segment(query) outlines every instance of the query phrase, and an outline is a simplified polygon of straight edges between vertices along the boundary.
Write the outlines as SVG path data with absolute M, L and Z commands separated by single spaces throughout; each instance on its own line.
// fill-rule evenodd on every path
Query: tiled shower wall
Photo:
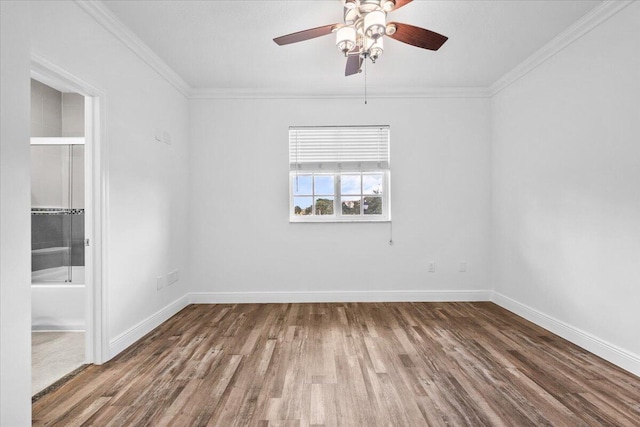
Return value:
M 80 210 L 73 210 L 72 214 L 31 214 L 32 230 L 32 272 L 52 267 L 67 266 L 84 266 L 84 212 Z M 70 253 L 63 251 L 44 252 L 38 251 L 47 248 L 70 248 Z

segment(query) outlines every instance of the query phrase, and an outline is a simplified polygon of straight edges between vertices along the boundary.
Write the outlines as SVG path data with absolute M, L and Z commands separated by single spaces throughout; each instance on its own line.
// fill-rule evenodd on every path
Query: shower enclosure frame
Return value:
M 107 304 L 107 268 L 108 182 L 108 171 L 106 139 L 104 134 L 105 114 L 103 106 L 106 93 L 36 54 L 32 53 L 31 64 L 31 77 L 45 84 L 55 87 L 63 88 L 67 91 L 77 93 L 85 97 L 85 236 L 89 244 L 85 247 L 85 363 L 102 364 L 109 359 Z
M 67 165 L 61 164 L 62 168 L 67 169 L 66 181 L 67 193 L 67 199 L 65 203 L 64 188 L 57 206 L 32 206 L 32 214 L 59 215 L 69 216 L 68 228 L 66 235 L 63 227 L 59 236 L 63 241 L 66 237 L 68 243 L 63 246 L 67 249 L 66 255 L 63 259 L 63 268 L 66 267 L 67 271 L 66 279 L 63 279 L 57 271 L 51 278 L 43 277 L 34 283 L 33 259 L 32 263 L 32 286 L 54 286 L 58 283 L 63 284 L 75 285 L 77 281 L 76 273 L 72 273 L 75 266 L 73 260 L 73 236 L 75 228 L 74 214 L 78 214 L 77 209 L 84 210 L 76 205 L 74 196 L 77 192 L 74 190 L 76 179 L 75 159 L 74 149 L 82 147 L 82 186 L 85 186 L 84 171 L 84 156 L 85 137 L 31 137 L 31 147 L 38 147 L 67 147 Z M 80 283 L 84 286 L 84 274 Z M 84 268 L 84 257 L 81 266 Z M 86 192 L 82 191 L 83 199 Z M 85 246 L 86 240 L 83 235 L 83 239 Z M 32 195 L 33 193 L 33 180 L 32 182 Z M 83 222 L 83 233 L 84 235 L 84 220 Z M 32 169 L 32 181 L 34 174 Z M 83 252 L 87 251 L 83 247 Z

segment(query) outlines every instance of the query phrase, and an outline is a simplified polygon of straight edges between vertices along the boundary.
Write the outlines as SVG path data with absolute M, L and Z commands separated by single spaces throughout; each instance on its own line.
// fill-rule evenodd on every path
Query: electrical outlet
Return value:
M 466 261 L 461 261 L 460 264 L 459 271 L 462 272 L 466 272 L 467 270 L 467 265 Z
M 428 270 L 430 273 L 434 273 L 435 271 L 435 263 L 434 261 L 430 261 L 428 265 Z
M 165 285 L 164 278 L 163 276 L 157 276 L 157 289 L 158 291 L 162 289 Z
M 167 281 L 169 286 L 179 281 L 179 270 L 177 269 L 168 273 L 167 277 Z

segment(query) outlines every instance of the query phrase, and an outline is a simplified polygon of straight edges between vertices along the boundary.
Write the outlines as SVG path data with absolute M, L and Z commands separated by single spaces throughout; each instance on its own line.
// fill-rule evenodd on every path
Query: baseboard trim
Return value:
M 490 301 L 491 291 L 484 290 L 434 291 L 426 291 L 408 290 L 406 291 L 330 291 L 252 292 L 198 292 L 190 294 L 190 303 L 198 304 L 235 303 L 301 303 L 324 302 L 427 302 Z
M 189 304 L 189 295 L 186 294 L 166 306 L 114 338 L 109 343 L 109 360 L 130 346 L 167 320 L 184 308 Z
M 573 343 L 637 376 L 640 376 L 640 356 L 634 354 L 618 347 L 573 326 L 499 293 L 494 291 L 492 295 L 491 301 L 500 306 Z

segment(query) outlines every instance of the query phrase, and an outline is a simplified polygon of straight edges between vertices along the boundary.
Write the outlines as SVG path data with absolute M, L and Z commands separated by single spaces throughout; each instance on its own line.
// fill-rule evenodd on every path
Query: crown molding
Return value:
M 170 67 L 150 48 L 134 33 L 127 27 L 99 0 L 75 0 L 76 4 L 81 8 L 107 30 L 117 38 L 128 48 L 180 92 L 183 96 L 188 97 L 191 88 L 189 84 L 184 80 Z
M 189 99 L 310 99 L 362 99 L 365 94 L 361 91 L 350 91 L 339 93 L 318 89 L 309 91 L 308 89 L 297 91 L 291 91 L 256 89 L 245 88 L 239 89 L 204 88 L 200 89 L 193 89 L 189 94 Z M 441 88 L 405 88 L 401 90 L 369 92 L 366 98 L 373 99 L 380 99 L 401 98 L 405 99 L 436 98 L 486 98 L 490 96 L 488 88 L 480 87 L 445 87 Z
M 98 96 L 104 96 L 104 92 L 91 84 L 68 72 L 50 61 L 38 53 L 31 51 L 31 76 L 37 80 L 61 92 L 77 92 L 83 95 Z
M 488 89 L 489 96 L 492 97 L 524 76 L 553 56 L 623 9 L 635 0 L 605 0 L 599 5 L 557 36 L 544 46 L 518 65 L 494 82 Z
M 364 94 L 360 91 L 336 92 L 322 88 L 305 88 L 301 90 L 281 89 L 223 88 L 193 88 L 169 66 L 134 33 L 126 26 L 99 0 L 74 0 L 78 5 L 182 94 L 190 99 L 362 99 Z M 547 60 L 635 1 L 633 0 L 606 0 L 525 60 L 487 87 L 402 88 L 391 91 L 370 92 L 367 97 L 373 99 L 381 99 L 402 98 L 406 99 L 437 98 L 490 98 L 529 73 Z

